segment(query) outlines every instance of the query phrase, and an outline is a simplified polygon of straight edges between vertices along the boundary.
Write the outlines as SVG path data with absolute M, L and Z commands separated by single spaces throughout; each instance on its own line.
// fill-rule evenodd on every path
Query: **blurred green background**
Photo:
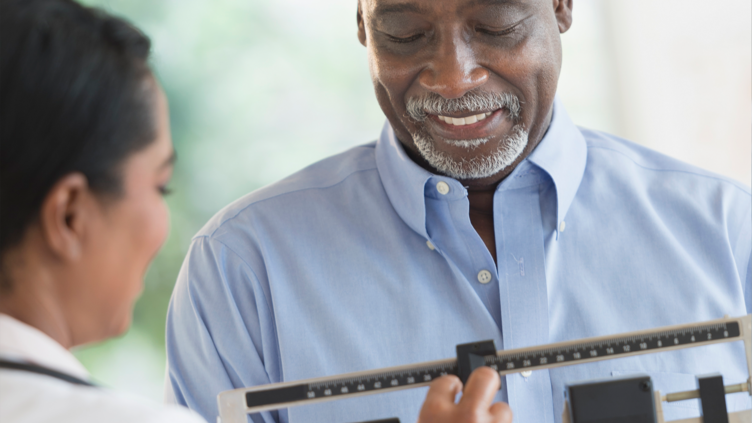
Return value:
M 356 0 L 81 0 L 85 3 L 129 19 L 153 39 L 152 65 L 170 100 L 173 139 L 179 158 L 171 187 L 174 193 L 167 198 L 172 218 L 170 237 L 147 274 L 144 291 L 135 308 L 133 326 L 124 336 L 74 352 L 97 380 L 105 385 L 161 401 L 165 368 L 164 321 L 171 292 L 191 238 L 215 212 L 242 195 L 284 177 L 309 164 L 350 147 L 376 139 L 385 120 L 372 91 L 366 52 L 356 39 Z M 708 11 L 704 0 L 630 0 L 576 0 L 574 26 L 563 37 L 564 64 L 558 92 L 575 123 L 621 135 L 692 163 L 749 183 L 751 174 L 752 88 L 749 83 L 752 35 L 749 0 L 725 0 Z M 715 132 L 710 142 L 700 124 Z M 729 104 L 729 108 L 708 108 L 706 104 Z M 681 100 L 686 93 L 704 97 Z M 688 129 L 676 137 L 677 128 Z M 656 128 L 671 132 L 668 137 Z

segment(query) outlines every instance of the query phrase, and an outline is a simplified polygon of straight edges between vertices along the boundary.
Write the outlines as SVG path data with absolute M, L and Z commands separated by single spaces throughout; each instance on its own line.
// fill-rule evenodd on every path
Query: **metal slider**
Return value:
M 700 398 L 700 390 L 692 390 L 690 391 L 686 391 L 668 394 L 660 398 L 664 402 L 673 402 Z M 725 394 L 729 394 L 741 392 L 749 392 L 749 387 L 747 383 L 740 383 L 742 384 L 730 385 L 724 386 Z

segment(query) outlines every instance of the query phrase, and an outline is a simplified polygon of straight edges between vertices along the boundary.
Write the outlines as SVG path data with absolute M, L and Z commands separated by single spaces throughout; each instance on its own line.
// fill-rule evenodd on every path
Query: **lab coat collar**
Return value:
M 43 332 L 8 315 L 0 313 L 0 357 L 9 360 L 25 362 L 37 365 L 61 372 L 87 381 L 90 377 L 88 372 L 72 353 Z

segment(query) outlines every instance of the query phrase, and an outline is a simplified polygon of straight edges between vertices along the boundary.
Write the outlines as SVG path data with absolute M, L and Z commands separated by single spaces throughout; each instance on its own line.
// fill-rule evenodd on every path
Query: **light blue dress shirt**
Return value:
M 175 287 L 167 319 L 169 382 L 178 402 L 198 411 L 210 422 L 217 416 L 216 394 L 229 389 L 450 358 L 457 344 L 493 338 L 498 348 L 508 349 L 752 313 L 752 202 L 749 189 L 736 182 L 677 161 L 614 136 L 575 127 L 557 99 L 550 128 L 538 147 L 495 189 L 494 212 L 498 265 L 470 223 L 467 191 L 457 180 L 428 172 L 410 160 L 387 123 L 378 141 L 321 161 L 277 183 L 247 195 L 218 213 L 194 238 Z M 517 422 L 560 422 L 565 383 L 632 373 L 650 373 L 657 389 L 667 392 L 695 389 L 695 375 L 721 371 L 727 384 L 746 381 L 743 345 L 735 343 L 641 356 L 506 376 L 497 399 L 509 402 Z M 298 407 L 251 416 L 253 422 L 352 422 L 398 416 L 403 423 L 415 422 L 426 392 L 424 388 Z M 663 405 L 667 420 L 699 415 L 697 400 Z M 748 394 L 728 395 L 730 410 L 749 408 Z

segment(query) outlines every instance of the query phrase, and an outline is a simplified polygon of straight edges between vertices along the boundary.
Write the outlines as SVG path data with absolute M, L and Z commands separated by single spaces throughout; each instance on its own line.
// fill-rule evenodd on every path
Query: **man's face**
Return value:
M 358 17 L 360 41 L 368 48 L 370 69 L 378 101 L 400 140 L 414 159 L 424 166 L 478 187 L 496 184 L 513 170 L 515 166 L 535 148 L 548 127 L 561 63 L 560 33 L 566 31 L 571 23 L 571 0 L 360 0 Z

